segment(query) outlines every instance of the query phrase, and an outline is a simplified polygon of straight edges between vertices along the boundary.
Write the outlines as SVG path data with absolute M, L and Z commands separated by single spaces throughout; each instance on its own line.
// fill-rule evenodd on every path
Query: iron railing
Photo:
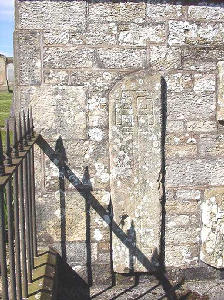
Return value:
M 13 118 L 12 126 L 12 130 L 9 129 L 9 121 L 6 122 L 6 131 L 5 146 L 3 147 L 2 135 L 0 131 L 0 266 L 2 286 L 2 299 L 18 300 L 28 297 L 28 285 L 32 280 L 32 271 L 34 267 L 34 258 L 37 254 L 36 226 L 35 203 L 34 155 L 34 145 L 38 137 L 34 133 L 33 126 L 32 111 L 30 108 L 25 115 L 24 111 L 21 117 L 20 113 L 17 118 Z M 12 135 L 12 143 L 10 137 Z

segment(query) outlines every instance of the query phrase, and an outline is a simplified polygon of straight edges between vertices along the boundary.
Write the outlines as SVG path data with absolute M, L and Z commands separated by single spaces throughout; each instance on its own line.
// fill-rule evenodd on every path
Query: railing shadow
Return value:
M 129 237 L 111 217 L 108 226 L 111 226 L 112 231 L 128 249 L 129 249 L 130 253 L 135 253 L 135 256 L 140 263 L 147 269 L 150 274 L 154 275 L 159 282 L 162 286 L 167 298 L 171 300 L 177 299 L 175 289 L 169 281 L 166 275 L 165 268 L 159 261 L 158 253 L 155 251 L 152 257 L 151 261 L 134 245 L 132 241 Z M 67 179 L 75 188 L 85 200 L 88 205 L 88 211 L 90 206 L 105 220 L 105 215 L 110 216 L 110 212 L 103 207 L 94 196 L 91 192 L 90 188 L 88 189 L 86 184 L 85 184 L 76 176 L 65 162 L 63 162 L 63 168 L 62 168 L 58 158 L 58 153 L 53 149 L 51 147 L 41 135 L 37 142 L 39 146 L 49 158 L 58 168 L 60 171 L 60 175 Z M 87 167 L 85 171 L 86 173 L 85 177 L 88 171 Z M 59 141 L 62 142 L 61 136 Z

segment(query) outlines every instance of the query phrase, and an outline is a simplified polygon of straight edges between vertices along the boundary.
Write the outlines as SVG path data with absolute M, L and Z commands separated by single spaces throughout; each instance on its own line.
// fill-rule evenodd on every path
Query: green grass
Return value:
M 0 92 L 0 128 L 4 128 L 5 124 L 5 119 L 7 119 L 9 117 L 10 113 L 10 109 L 12 101 L 12 93 L 4 92 Z

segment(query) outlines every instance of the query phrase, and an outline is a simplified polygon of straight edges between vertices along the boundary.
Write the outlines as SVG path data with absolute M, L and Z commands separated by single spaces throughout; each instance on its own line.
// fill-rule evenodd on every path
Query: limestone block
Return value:
M 137 23 L 144 22 L 145 18 L 146 7 L 146 3 L 142 1 L 138 2 L 128 2 L 126 3 L 114 1 L 104 2 L 98 0 L 96 1 L 91 1 L 89 4 L 89 13 L 88 17 L 90 21 L 97 22 L 103 22 L 107 21 L 112 22 L 116 21 L 121 22 L 132 22 Z
M 183 49 L 182 54 L 182 61 L 183 67 L 185 70 L 200 71 L 206 71 L 210 72 L 216 70 L 216 60 L 218 59 L 219 60 L 223 58 L 224 53 L 222 49 L 219 49 L 207 47 L 196 47 L 198 48 L 192 47 L 187 47 Z
M 173 4 L 168 0 L 163 1 L 159 2 L 155 0 L 147 0 L 147 15 L 150 20 L 159 21 L 164 21 L 171 18 L 172 19 L 177 19 L 181 17 L 182 15 L 182 6 L 179 4 Z
M 46 70 L 47 69 L 43 70 L 43 82 L 50 85 L 68 85 L 69 80 L 69 76 L 68 71 L 64 70 L 58 70 L 50 69 Z
M 146 65 L 146 50 L 144 49 L 122 49 L 118 48 L 108 49 L 103 49 L 103 48 L 97 50 L 97 55 L 99 60 L 98 63 L 101 66 L 105 68 L 138 68 L 142 67 Z
M 215 117 L 216 109 L 216 100 L 215 93 L 207 92 L 197 91 L 197 93 L 190 90 L 185 90 L 181 92 L 169 91 L 168 89 L 167 96 L 167 113 L 168 119 L 175 120 L 181 120 L 190 121 L 187 123 L 188 127 L 188 131 L 195 131 L 208 131 L 216 129 L 216 123 L 208 120 Z M 193 123 L 189 120 L 196 120 L 194 121 L 195 128 L 193 128 Z
M 42 70 L 41 69 L 41 43 L 40 45 L 41 36 L 39 32 L 35 31 L 16 31 L 15 34 L 14 39 L 16 47 L 16 61 L 17 59 L 16 68 L 16 78 L 21 85 L 40 85 L 42 80 L 41 75 Z
M 190 189 L 192 190 L 180 189 L 179 191 L 179 188 L 176 192 L 176 195 L 177 199 L 182 201 L 189 200 L 199 201 L 201 197 L 201 192 L 200 190 Z
M 89 23 L 87 28 L 86 39 L 86 43 L 90 45 L 116 45 L 117 43 L 117 27 L 116 23 L 112 22 L 108 23 Z
M 224 187 L 222 186 L 220 187 L 212 187 L 205 190 L 204 200 L 201 205 L 202 217 L 201 242 L 202 241 L 200 256 L 201 260 L 210 265 L 217 268 L 224 268 L 224 254 L 223 250 L 224 246 L 223 242 L 224 226 Z
M 211 5 L 205 5 L 195 6 L 193 5 L 189 6 L 188 13 L 189 20 L 190 19 L 200 20 L 211 21 L 224 21 L 224 8 L 223 4 L 219 3 L 218 6 L 215 2 Z
M 195 74 L 194 77 L 194 91 L 197 92 L 204 92 L 206 91 L 211 92 L 215 92 L 216 86 L 216 75 L 214 74 Z
M 65 45 L 69 43 L 70 33 L 67 29 L 67 31 L 65 30 L 62 31 L 54 30 L 43 31 L 43 40 L 44 44 L 49 45 L 55 45 L 53 44 L 60 45 Z
M 22 1 L 16 0 L 17 11 L 17 17 L 16 28 L 19 29 L 50 29 L 54 28 L 67 29 L 73 29 L 77 26 L 80 27 L 85 26 L 86 6 L 86 1 L 46 1 L 48 0 L 41 1 L 37 0 L 31 1 Z
M 218 69 L 218 91 L 217 108 L 217 120 L 220 121 L 224 121 L 224 61 L 219 61 L 217 65 Z
M 142 46 L 146 46 L 147 41 L 150 42 L 158 43 L 165 42 L 166 40 L 166 31 L 165 24 L 162 23 L 158 24 L 145 23 L 143 24 L 136 24 L 132 23 L 132 24 L 119 25 L 118 29 L 119 31 L 118 41 L 120 45 L 127 45 Z
M 90 70 L 92 71 L 86 70 L 73 70 L 70 75 L 70 79 L 71 85 L 83 85 L 87 87 L 91 97 L 94 92 L 93 99 L 88 99 L 89 105 L 89 109 L 92 110 L 95 108 L 99 109 L 101 104 L 101 107 L 104 102 L 101 97 L 96 97 L 99 96 L 98 90 L 99 91 L 108 92 L 113 86 L 116 82 L 118 80 L 122 78 L 123 72 L 120 72 L 112 70 Z M 108 102 L 107 98 L 106 101 Z
M 183 121 L 179 121 L 167 120 L 166 128 L 166 132 L 168 133 L 179 132 L 183 132 L 184 130 L 184 123 Z
M 196 157 L 197 155 L 197 141 L 196 137 L 193 136 L 195 135 L 189 135 L 188 133 L 184 135 L 172 134 L 168 134 L 166 138 L 166 156 L 167 158 L 182 157 Z
M 206 157 L 211 156 L 215 157 L 219 156 L 223 157 L 224 155 L 224 138 L 223 134 L 213 135 L 215 134 L 201 134 L 199 140 L 199 154 L 202 156 Z
M 22 90 L 19 94 L 19 101 L 17 105 L 20 105 L 18 112 L 24 107 L 32 106 L 33 110 L 34 124 L 36 132 L 40 133 L 48 139 L 56 141 L 61 134 L 62 139 L 70 139 L 74 140 L 81 139 L 85 139 L 87 135 L 86 128 L 86 95 L 85 88 L 80 86 L 52 86 L 50 90 L 48 85 L 43 85 L 39 88 L 32 87 L 28 88 L 22 88 Z
M 67 48 L 59 47 L 46 47 L 44 48 L 43 57 L 43 64 L 44 68 L 54 68 L 52 69 L 60 68 L 58 69 L 65 68 L 71 68 L 92 67 L 94 64 L 94 50 L 92 49 L 86 48 L 78 49 L 80 48 L 66 47 Z
M 168 216 L 173 215 L 180 215 L 184 213 L 186 215 L 197 215 L 199 220 L 199 204 L 195 201 L 186 200 L 180 201 L 178 199 L 175 201 L 173 200 L 166 203 L 166 212 Z
M 198 262 L 199 248 L 197 244 L 193 244 L 189 245 L 169 245 L 166 247 L 165 262 L 166 266 L 169 267 L 175 267 L 186 268 L 186 265 L 190 267 L 190 266 L 194 266 L 198 265 Z
M 113 206 L 114 220 L 120 227 L 126 235 L 131 244 L 137 247 L 150 261 L 155 250 L 159 251 L 161 207 L 160 204 L 161 192 L 161 184 L 159 181 L 161 169 L 161 150 L 160 146 L 161 140 L 161 89 L 160 76 L 150 74 L 146 72 L 138 72 L 126 77 L 115 85 L 109 96 L 110 102 L 109 116 L 110 122 L 110 159 L 111 181 L 111 197 Z M 124 273 L 129 272 L 132 267 L 138 272 L 147 270 L 138 257 L 133 256 L 133 266 L 130 266 L 130 255 L 128 247 L 124 245 L 120 239 L 114 233 L 113 238 L 113 265 L 116 272 Z
M 183 158 L 180 160 L 170 161 L 167 163 L 166 182 L 167 187 L 175 187 L 187 186 L 191 187 L 195 186 L 214 185 L 222 185 L 224 178 L 224 174 L 223 170 L 224 164 L 224 160 L 220 158 L 215 160 L 200 159 L 188 160 Z
M 215 121 L 201 121 L 197 120 L 199 121 L 188 121 L 186 127 L 187 125 L 187 131 L 190 132 L 199 132 L 203 133 L 210 132 L 216 132 L 217 130 L 217 125 Z
M 223 35 L 224 33 L 224 26 L 222 23 L 210 24 L 202 24 L 204 23 L 199 24 L 191 22 L 185 21 L 169 21 L 169 36 L 168 41 L 169 45 L 186 45 L 184 44 L 195 45 L 222 45 L 224 41 Z
M 192 74 L 188 73 L 182 73 L 178 72 L 176 73 L 170 74 L 165 77 L 166 82 L 167 86 L 167 90 L 175 91 L 177 92 L 181 92 L 187 89 L 191 90 L 193 88 L 194 84 L 194 79 Z
M 161 45 L 157 46 L 150 46 L 149 51 L 149 63 L 153 70 L 158 70 L 156 69 L 163 70 L 167 70 L 176 69 L 180 67 L 181 65 L 181 51 L 179 48 L 173 47 L 169 47 Z
M 55 242 L 64 241 L 77 241 L 86 240 L 86 201 L 87 201 L 84 197 L 74 190 L 71 192 L 61 190 L 57 190 L 54 195 L 50 194 L 42 194 L 42 196 L 37 196 L 36 203 L 37 201 L 37 219 L 38 221 L 37 226 L 38 236 L 38 240 L 47 244 Z
M 193 224 L 189 225 L 191 226 L 179 227 L 171 227 L 166 229 L 166 244 L 169 245 L 184 245 L 195 244 L 199 242 L 200 238 L 199 239 L 200 233 L 200 228 L 194 227 L 193 228 Z

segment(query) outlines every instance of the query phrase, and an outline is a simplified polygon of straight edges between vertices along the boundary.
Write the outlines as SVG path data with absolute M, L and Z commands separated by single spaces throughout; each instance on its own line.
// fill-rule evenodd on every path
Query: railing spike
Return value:
M 13 157 L 16 158 L 18 157 L 18 144 L 17 129 L 16 119 L 14 116 L 14 121 L 13 136 Z
M 23 141 L 22 126 L 21 115 L 19 112 L 19 122 L 18 126 L 19 138 L 19 150 L 22 151 L 23 151 Z
M 24 109 L 23 112 L 23 145 L 26 146 L 28 145 L 27 140 L 27 134 L 26 123 L 26 119 Z
M 6 154 L 5 165 L 10 166 L 12 163 L 12 159 L 11 155 L 12 149 L 10 145 L 10 139 L 9 126 L 9 122 L 7 118 L 6 123 L 6 152 L 5 152 Z
M 1 129 L 0 131 L 0 176 L 4 175 L 5 173 L 4 159 L 3 148 L 2 138 Z

